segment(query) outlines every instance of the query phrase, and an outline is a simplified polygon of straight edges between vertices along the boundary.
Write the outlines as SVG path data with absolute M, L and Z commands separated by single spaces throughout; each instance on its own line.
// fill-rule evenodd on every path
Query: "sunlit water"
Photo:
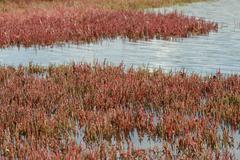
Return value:
M 64 64 L 72 61 L 79 62 L 85 62 L 102 61 L 106 60 L 111 63 L 116 64 L 123 62 L 128 66 L 135 66 L 133 67 L 146 66 L 153 68 L 160 67 L 167 71 L 172 70 L 176 70 L 184 68 L 190 72 L 195 72 L 203 74 L 215 73 L 219 68 L 224 73 L 240 73 L 240 0 L 220 0 L 211 2 L 197 3 L 185 6 L 176 6 L 168 8 L 154 9 L 147 10 L 150 12 L 167 12 L 175 10 L 181 11 L 185 14 L 193 16 L 201 17 L 205 19 L 215 21 L 219 23 L 219 31 L 216 33 L 211 33 L 207 36 L 199 36 L 173 41 L 156 40 L 131 42 L 127 40 L 118 39 L 114 40 L 106 40 L 100 43 L 95 44 L 75 45 L 66 45 L 62 47 L 56 46 L 49 48 L 27 48 L 29 49 L 21 48 L 19 49 L 15 47 L 0 50 L 0 64 L 5 65 L 11 65 L 18 66 L 19 64 L 28 65 L 30 61 L 39 64 L 46 66 L 50 64 Z M 155 145 L 162 146 L 157 142 L 149 141 L 147 137 L 144 137 L 142 142 L 139 142 L 136 135 L 132 135 L 131 138 L 133 141 L 135 146 L 141 148 L 149 148 Z M 240 137 L 238 133 L 233 134 L 235 141 L 235 146 L 232 151 L 238 159 L 240 156 L 240 150 L 236 149 L 240 141 Z M 76 139 L 81 143 L 83 134 L 82 135 Z
M 27 65 L 30 61 L 46 66 L 50 64 L 61 64 L 68 63 L 72 61 L 79 62 L 92 62 L 95 60 L 101 61 L 106 60 L 111 63 L 116 64 L 122 62 L 128 66 L 132 65 L 136 67 L 145 65 L 151 68 L 160 67 L 165 70 L 176 70 L 184 68 L 190 72 L 207 73 L 214 73 L 220 68 L 223 73 L 240 73 L 240 0 L 221 0 L 209 2 L 196 3 L 185 6 L 176 6 L 169 8 L 149 10 L 151 12 L 165 12 L 173 10 L 181 11 L 185 14 L 193 16 L 202 17 L 208 20 L 212 20 L 218 22 L 220 26 L 218 33 L 211 33 L 207 36 L 200 36 L 174 41 L 155 40 L 147 41 L 130 42 L 127 40 L 118 39 L 114 40 L 105 40 L 102 42 L 96 44 L 74 45 L 66 45 L 63 47 L 55 46 L 52 48 L 44 48 L 40 49 L 36 48 L 21 48 L 19 49 L 16 47 L 0 50 L 0 64 L 12 65 L 17 66 L 20 64 Z
M 30 61 L 46 66 L 50 64 L 61 64 L 68 63 L 72 61 L 79 62 L 92 62 L 96 60 L 101 61 L 107 60 L 109 63 L 118 64 L 122 62 L 128 66 L 134 65 L 134 67 L 145 66 L 152 68 L 160 67 L 166 71 L 173 70 L 178 70 L 184 68 L 190 72 L 196 72 L 204 74 L 209 73 L 215 73 L 219 68 L 224 73 L 240 73 L 240 0 L 218 0 L 220 1 L 215 1 L 191 4 L 186 6 L 176 6 L 162 9 L 150 9 L 149 12 L 167 12 L 173 10 L 181 11 L 185 14 L 193 16 L 202 17 L 205 19 L 215 21 L 220 24 L 220 30 L 216 33 L 211 33 L 207 36 L 200 36 L 174 41 L 155 40 L 147 41 L 130 42 L 127 40 L 118 39 L 114 40 L 105 40 L 102 42 L 95 44 L 73 45 L 66 45 L 63 47 L 55 46 L 52 48 L 44 48 L 40 49 L 36 48 L 22 48 L 18 49 L 17 47 L 0 50 L 0 64 L 4 65 L 4 64 L 17 66 L 20 64 L 27 65 Z

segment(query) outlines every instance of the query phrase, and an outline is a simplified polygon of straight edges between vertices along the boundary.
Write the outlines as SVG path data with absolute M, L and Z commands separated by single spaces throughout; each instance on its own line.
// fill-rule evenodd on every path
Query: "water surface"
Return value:
M 176 10 L 187 15 L 201 17 L 207 20 L 215 21 L 219 23 L 219 31 L 216 33 L 211 33 L 207 36 L 200 36 L 182 39 L 175 41 L 154 40 L 146 41 L 129 42 L 128 40 L 117 39 L 115 40 L 105 40 L 99 43 L 94 44 L 74 45 L 66 45 L 62 47 L 58 46 L 44 48 L 40 49 L 36 48 L 20 48 L 14 47 L 0 50 L 0 64 L 4 64 L 18 66 L 19 64 L 28 65 L 30 61 L 46 66 L 50 64 L 64 64 L 72 61 L 79 62 L 92 62 L 95 60 L 102 61 L 106 60 L 111 63 L 116 64 L 123 62 L 128 66 L 140 67 L 144 65 L 153 68 L 160 67 L 167 71 L 172 70 L 176 70 L 184 68 L 190 72 L 196 72 L 204 74 L 209 73 L 215 73 L 219 68 L 224 73 L 240 73 L 240 0 L 220 0 L 214 1 L 190 4 L 186 6 L 177 6 L 166 8 L 146 10 L 152 12 L 167 12 Z

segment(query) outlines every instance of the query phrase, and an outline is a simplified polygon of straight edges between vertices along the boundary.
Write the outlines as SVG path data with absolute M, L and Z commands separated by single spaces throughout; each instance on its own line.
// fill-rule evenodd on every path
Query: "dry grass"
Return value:
M 207 22 L 203 20 L 198 20 L 193 17 L 188 17 L 176 13 L 172 13 L 167 15 L 155 15 L 148 13 L 144 14 L 138 10 L 151 7 L 150 8 L 182 3 L 189 2 L 187 3 L 198 1 L 196 0 L 70 0 L 66 1 L 60 0 L 47 1 L 43 0 L 23 0 L 17 1 L 9 1 L 1 2 L 0 23 L 0 47 L 6 47 L 14 45 L 29 47 L 33 45 L 51 45 L 57 43 L 71 42 L 75 43 L 88 42 L 92 42 L 106 38 L 114 38 L 118 37 L 127 38 L 135 40 L 139 39 L 160 38 L 166 39 L 170 37 L 187 37 L 190 35 L 196 35 L 207 34 L 211 31 L 216 31 L 218 27 L 216 23 Z
M 53 8 L 57 6 L 61 6 L 78 7 L 82 9 L 88 8 L 91 7 L 96 7 L 102 9 L 126 10 L 141 10 L 147 8 L 151 8 L 167 6 L 178 4 L 190 3 L 202 1 L 207 1 L 205 0 L 70 0 L 66 1 L 60 0 L 55 0 L 51 1 L 45 0 L 31 0 L 25 1 L 27 0 L 10 1 L 6 0 L 5 2 L 1 2 L 0 5 L 0 10 L 3 11 L 9 11 L 21 9 L 19 10 L 25 10 L 31 8 Z

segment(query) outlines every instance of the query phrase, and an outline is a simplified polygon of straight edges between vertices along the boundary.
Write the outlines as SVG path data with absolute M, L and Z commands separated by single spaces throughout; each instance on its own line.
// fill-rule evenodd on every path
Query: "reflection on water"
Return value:
M 209 20 L 213 20 L 220 23 L 220 28 L 218 33 L 212 33 L 208 36 L 201 36 L 184 39 L 176 41 L 169 41 L 157 40 L 130 42 L 126 40 L 117 39 L 115 40 L 107 40 L 97 44 L 71 45 L 67 45 L 62 47 L 56 46 L 52 48 L 44 48 L 40 49 L 36 48 L 9 48 L 0 50 L 0 63 L 3 64 L 18 66 L 20 64 L 27 65 L 31 62 L 43 65 L 49 65 L 49 63 L 58 64 L 68 63 L 72 61 L 80 62 L 81 61 L 92 62 L 96 60 L 102 61 L 106 59 L 110 62 L 116 64 L 123 62 L 128 66 L 132 65 L 136 67 L 146 65 L 152 68 L 161 67 L 167 71 L 184 68 L 191 72 L 206 73 L 213 73 L 220 68 L 223 73 L 240 73 L 240 0 L 221 0 L 217 1 L 204 3 L 197 3 L 186 6 L 177 6 L 169 8 L 148 10 L 151 12 L 166 12 L 174 10 L 182 11 L 183 13 L 188 15 L 202 17 Z M 140 142 L 136 131 L 130 136 L 136 148 L 150 148 L 154 146 L 162 147 L 162 143 L 148 138 L 146 134 Z M 240 157 L 240 151 L 237 149 L 240 141 L 240 135 L 237 133 L 233 133 L 234 143 L 235 143 L 232 152 L 236 155 L 237 159 Z M 76 136 L 77 143 L 79 144 L 83 143 L 83 130 L 78 128 L 80 133 Z
M 164 148 L 165 143 L 166 144 L 170 145 L 172 154 L 175 158 L 173 159 L 179 159 L 177 158 L 179 155 L 179 151 L 175 143 L 172 144 L 167 141 L 163 139 L 157 139 L 159 138 L 153 139 L 150 135 L 146 134 L 142 136 L 139 135 L 136 129 L 134 129 L 134 130 L 129 137 L 132 143 L 130 145 L 132 145 L 134 149 L 141 149 L 150 150 L 155 148 L 156 149 L 162 152 Z M 240 143 L 240 135 L 238 131 L 231 131 L 230 129 L 230 135 L 233 139 L 233 145 L 231 148 L 227 148 L 229 152 L 237 159 L 239 159 L 240 157 L 240 149 L 239 151 Z M 116 146 L 122 148 L 122 151 L 127 152 L 129 146 L 129 144 L 126 139 L 121 140 L 123 141 L 117 142 L 114 137 L 112 137 L 112 141 L 111 142 L 104 140 L 103 139 L 99 141 L 99 144 L 98 143 L 92 143 L 90 146 L 97 146 L 100 144 L 103 143 L 107 145 Z M 87 144 L 84 140 L 84 128 L 78 128 L 76 137 L 72 139 L 77 140 L 77 144 L 82 146 L 85 149 L 89 147 L 89 144 Z M 218 131 L 218 135 L 219 137 L 223 137 L 223 129 L 220 127 Z M 219 147 L 221 153 L 222 153 L 227 150 L 226 149 L 226 148 L 221 148 L 221 144 Z M 178 140 L 177 136 L 176 138 L 176 142 Z
M 176 6 L 169 8 L 148 10 L 151 12 L 167 12 L 173 10 L 181 11 L 188 15 L 202 17 L 208 20 L 219 22 L 220 28 L 218 33 L 212 33 L 208 36 L 201 36 L 175 41 L 168 41 L 158 40 L 144 41 L 130 42 L 127 40 L 115 39 L 117 40 L 106 40 L 100 43 L 95 44 L 73 45 L 67 45 L 63 47 L 55 46 L 52 48 L 46 48 L 42 49 L 32 48 L 24 49 L 26 48 L 9 48 L 0 50 L 0 64 L 14 65 L 17 66 L 21 64 L 27 65 L 31 61 L 43 65 L 49 65 L 49 63 L 58 64 L 68 63 L 72 61 L 80 62 L 81 61 L 92 62 L 96 60 L 102 61 L 106 59 L 109 62 L 116 64 L 123 62 L 128 66 L 132 65 L 136 67 L 146 65 L 149 67 L 160 67 L 165 70 L 186 68 L 189 72 L 210 73 L 214 73 L 220 68 L 223 73 L 240 73 L 240 0 L 220 0 L 203 3 L 196 3 L 185 6 Z

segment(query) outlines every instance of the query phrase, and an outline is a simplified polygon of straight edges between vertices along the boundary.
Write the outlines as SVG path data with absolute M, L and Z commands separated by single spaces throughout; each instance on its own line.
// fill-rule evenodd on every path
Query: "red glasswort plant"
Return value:
M 132 40 L 158 38 L 166 39 L 170 37 L 176 38 L 177 37 L 188 37 L 190 34 L 197 35 L 207 34 L 211 31 L 216 31 L 218 27 L 217 23 L 207 22 L 202 19 L 198 19 L 194 17 L 189 17 L 175 12 L 167 14 L 160 14 L 129 11 L 118 11 L 95 9 L 88 9 L 84 11 L 74 7 L 70 8 L 60 7 L 59 8 L 50 10 L 38 9 L 30 10 L 19 12 L 0 13 L 0 47 L 6 47 L 14 45 L 29 47 L 33 45 L 38 45 L 43 46 L 56 44 L 54 43 L 69 42 L 73 43 L 94 42 L 100 40 L 119 37 L 128 38 Z
M 55 67 L 53 66 L 45 67 L 30 65 L 25 68 L 21 66 L 17 68 L 7 67 L 0 67 L 0 158 L 19 159 L 107 159 L 134 159 L 138 158 L 161 159 L 173 158 L 180 159 L 233 159 L 234 155 L 230 150 L 236 147 L 233 135 L 239 129 L 240 117 L 240 78 L 237 74 L 226 77 L 219 72 L 215 76 L 204 77 L 194 74 L 188 75 L 181 72 L 168 74 L 158 70 L 151 72 L 146 69 L 125 69 L 123 65 L 115 66 L 104 64 L 73 64 Z M 161 139 L 162 146 L 153 148 L 143 149 L 135 147 L 132 137 L 136 132 L 140 142 L 146 136 L 157 143 Z

